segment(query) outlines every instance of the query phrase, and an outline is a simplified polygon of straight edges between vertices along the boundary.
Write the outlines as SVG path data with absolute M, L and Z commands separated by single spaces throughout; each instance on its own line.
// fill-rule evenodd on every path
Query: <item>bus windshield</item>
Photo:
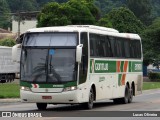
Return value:
M 24 41 L 24 47 L 22 51 L 22 55 L 21 60 L 22 61 L 21 66 L 21 80 L 24 81 L 39 83 L 61 83 L 70 81 L 74 81 L 76 80 L 76 76 L 77 70 L 75 56 L 76 51 L 76 47 L 75 48 L 73 47 L 74 45 L 72 44 L 72 47 L 67 47 L 66 49 L 64 45 L 63 48 L 61 48 L 62 46 L 58 48 L 56 44 L 56 41 L 58 38 L 55 40 L 55 44 L 53 41 L 54 39 L 50 40 L 52 41 L 47 41 L 51 44 L 52 42 L 56 45 L 56 49 L 53 45 L 52 47 L 46 46 L 36 46 L 36 47 L 32 44 L 30 44 L 35 42 L 29 42 L 30 40 L 26 39 L 28 42 Z M 70 42 L 67 43 L 67 42 L 64 44 L 75 43 L 75 46 L 76 44 L 77 38 L 76 36 L 73 42 L 73 38 L 72 37 L 72 42 L 69 41 L 69 39 L 65 40 Z M 34 39 L 39 42 L 35 43 L 38 45 L 42 45 L 38 39 L 38 38 L 35 37 Z M 29 39 L 32 37 L 28 37 Z M 47 44 L 47 42 L 44 43 Z

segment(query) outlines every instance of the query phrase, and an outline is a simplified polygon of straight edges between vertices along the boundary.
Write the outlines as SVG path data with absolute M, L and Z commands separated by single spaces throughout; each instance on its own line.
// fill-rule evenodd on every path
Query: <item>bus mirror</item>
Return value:
M 21 50 L 21 44 L 17 44 L 13 46 L 12 49 L 12 61 L 15 62 L 20 62 L 20 58 Z
M 76 49 L 76 62 L 81 63 L 82 50 L 83 44 L 79 44 Z

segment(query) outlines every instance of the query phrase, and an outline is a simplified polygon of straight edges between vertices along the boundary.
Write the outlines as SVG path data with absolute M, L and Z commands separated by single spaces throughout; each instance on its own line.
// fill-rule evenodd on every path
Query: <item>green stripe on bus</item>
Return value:
M 117 63 L 116 65 L 117 61 L 113 61 L 101 60 L 97 60 L 91 59 L 90 62 L 90 73 L 116 73 Z M 125 72 L 142 72 L 142 62 L 140 61 L 129 61 L 128 67 L 128 71 Z M 121 61 L 120 68 L 120 72 L 124 72 L 124 65 L 125 61 Z
M 142 62 L 132 62 L 132 72 L 142 72 Z
M 99 60 L 95 60 L 94 65 L 94 72 L 97 73 L 109 73 L 116 72 L 116 61 L 109 61 Z
M 129 72 L 133 71 L 132 70 L 132 63 L 133 62 L 129 61 Z
M 20 86 L 23 86 L 32 88 L 32 85 L 37 84 L 39 88 L 62 88 L 66 87 L 77 86 L 77 81 L 72 82 L 68 82 L 64 84 L 44 84 L 36 83 L 32 83 L 21 81 L 20 82 Z
M 124 66 L 124 61 L 121 61 L 121 65 L 120 68 L 121 72 L 125 71 L 123 70 Z

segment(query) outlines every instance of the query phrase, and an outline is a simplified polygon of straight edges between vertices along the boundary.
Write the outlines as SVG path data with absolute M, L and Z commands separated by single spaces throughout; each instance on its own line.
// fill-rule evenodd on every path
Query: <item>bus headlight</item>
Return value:
M 31 89 L 29 87 L 21 86 L 21 90 L 27 91 L 31 91 Z
M 63 89 L 63 92 L 68 91 L 72 91 L 77 89 L 77 86 L 70 86 L 72 87 L 67 87 Z

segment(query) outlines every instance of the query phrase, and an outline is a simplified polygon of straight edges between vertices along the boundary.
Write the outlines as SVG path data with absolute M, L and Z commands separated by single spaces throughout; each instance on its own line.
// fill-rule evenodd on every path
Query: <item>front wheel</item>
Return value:
M 93 89 L 91 87 L 89 95 L 89 101 L 88 102 L 83 104 L 86 109 L 92 109 L 93 107 L 94 95 Z
M 46 110 L 47 106 L 47 103 L 36 103 L 38 109 L 41 110 Z

